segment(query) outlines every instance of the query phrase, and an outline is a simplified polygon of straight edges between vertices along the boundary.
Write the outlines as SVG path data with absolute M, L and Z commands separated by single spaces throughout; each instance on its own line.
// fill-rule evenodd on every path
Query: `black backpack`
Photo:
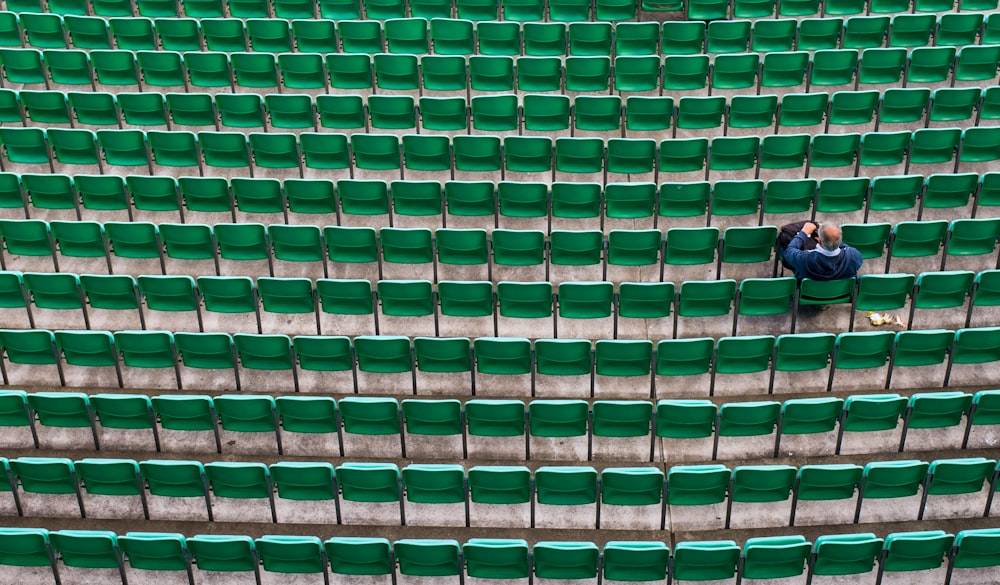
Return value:
M 808 220 L 799 222 L 786 224 L 780 228 L 777 238 L 777 242 L 781 251 L 785 250 L 789 244 L 796 236 Z M 802 246 L 802 250 L 812 250 L 817 246 L 818 242 L 815 236 L 807 239 Z M 789 270 L 795 270 L 786 262 L 782 256 L 782 265 Z

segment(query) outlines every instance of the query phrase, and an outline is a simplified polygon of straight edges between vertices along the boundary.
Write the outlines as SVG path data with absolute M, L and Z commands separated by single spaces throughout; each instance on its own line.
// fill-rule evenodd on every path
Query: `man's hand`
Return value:
M 802 232 L 811 237 L 818 228 L 817 224 L 810 222 L 806 222 L 802 228 Z

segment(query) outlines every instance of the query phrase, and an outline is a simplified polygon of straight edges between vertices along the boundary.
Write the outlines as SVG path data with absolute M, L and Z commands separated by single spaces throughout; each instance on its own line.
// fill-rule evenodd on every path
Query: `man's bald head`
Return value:
M 842 242 L 842 232 L 840 227 L 836 224 L 829 223 L 825 223 L 820 226 L 819 230 L 820 242 L 823 248 L 829 251 L 833 251 L 839 248 Z

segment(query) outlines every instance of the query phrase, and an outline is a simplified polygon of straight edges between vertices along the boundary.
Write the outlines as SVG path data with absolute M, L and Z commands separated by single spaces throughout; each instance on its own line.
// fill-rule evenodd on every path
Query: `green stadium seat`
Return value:
M 843 18 L 806 18 L 798 21 L 796 40 L 799 50 L 826 50 L 840 48 L 844 22 Z M 827 10 L 831 9 L 827 5 Z
M 975 370 L 982 367 L 977 365 L 995 361 L 997 348 L 991 337 L 995 332 L 993 328 L 980 328 L 976 329 L 960 329 L 955 337 L 955 346 L 952 352 L 951 369 L 947 375 L 946 384 L 950 384 L 953 377 L 960 384 L 966 377 L 972 375 Z M 956 364 L 961 369 L 955 369 Z
M 0 331 L 0 344 L 7 358 L 6 373 L 9 384 L 14 373 L 11 370 L 13 365 L 36 366 L 54 365 L 60 386 L 66 384 L 60 363 L 60 357 L 57 351 L 54 335 L 51 331 L 38 329 L 18 330 L 5 329 Z M 27 376 L 26 380 L 38 380 L 42 374 L 42 370 L 38 368 L 27 368 L 27 370 L 20 372 L 20 376 L 14 375 L 15 383 L 25 383 L 17 377 Z M 40 417 L 44 425 L 46 420 Z
M 827 535 L 817 537 L 814 549 L 815 557 L 811 568 L 814 575 L 826 576 L 863 574 L 872 572 L 883 548 L 883 540 L 870 533 L 861 534 Z
M 292 380 L 291 388 L 298 389 L 297 375 L 294 366 L 294 360 L 290 337 L 283 335 L 264 335 L 236 333 L 233 338 L 235 350 L 239 358 L 240 365 L 244 370 L 243 378 L 250 386 L 266 387 L 275 382 L 287 388 L 287 377 L 277 373 L 283 371 L 290 371 Z M 258 375 L 265 379 L 255 379 Z
M 983 15 L 972 12 L 961 14 L 951 12 L 943 15 L 938 19 L 938 27 L 935 33 L 935 41 L 938 46 L 954 46 L 958 47 L 975 43 L 976 39 L 984 21 Z
M 523 338 L 476 338 L 474 342 L 474 356 L 476 360 L 477 387 L 490 387 L 491 381 L 495 384 L 501 383 L 507 388 L 516 381 L 509 376 L 519 376 L 522 384 L 526 381 L 530 393 L 530 375 L 533 369 L 533 363 L 530 340 Z M 491 380 L 491 376 L 503 376 Z
M 283 396 L 275 399 L 277 413 L 281 422 L 282 429 L 285 433 L 322 434 L 334 434 L 338 432 L 335 414 L 335 404 L 332 398 L 324 397 L 300 396 Z M 284 437 L 287 443 L 288 437 Z M 339 448 L 335 449 L 339 452 Z
M 465 483 L 465 470 L 461 465 L 443 464 L 412 464 L 402 468 L 402 484 L 405 495 L 404 506 L 406 510 L 407 523 L 411 525 L 462 525 L 466 524 L 465 511 L 466 492 Z
M 663 335 L 672 335 L 674 324 L 671 314 L 675 299 L 675 287 L 672 282 L 648 283 L 622 282 L 619 287 L 616 317 L 617 337 L 631 337 L 646 338 L 645 333 L 630 331 L 621 331 L 633 323 L 640 324 L 639 320 L 622 322 L 622 319 L 642 319 L 642 326 L 664 331 Z
M 835 335 L 826 333 L 805 334 L 789 334 L 779 335 L 776 339 L 773 369 L 774 373 L 770 389 L 772 393 L 776 388 L 790 385 L 800 388 L 814 386 L 817 391 L 827 386 L 821 381 L 814 383 L 818 369 L 821 376 L 830 363 L 835 343 Z M 788 372 L 779 381 L 777 377 L 779 372 Z M 803 372 L 805 376 L 797 376 L 797 372 Z
M 402 413 L 406 434 L 406 439 L 411 455 L 430 452 L 443 453 L 450 451 L 458 451 L 453 455 L 457 457 L 460 452 L 464 458 L 464 451 L 461 446 L 461 438 L 463 431 L 463 423 L 461 413 L 461 403 L 456 400 L 432 400 L 408 399 L 402 401 Z M 432 435 L 441 439 L 431 439 Z
M 268 470 L 278 495 L 274 500 L 276 515 L 279 522 L 288 522 L 310 517 L 323 520 L 337 522 L 336 503 L 337 496 L 333 464 L 325 463 L 297 462 L 280 462 L 271 465 Z
M 898 374 L 905 376 L 906 372 L 897 368 L 909 366 L 934 366 L 946 363 L 953 345 L 954 332 L 949 330 L 932 329 L 917 331 L 902 331 L 898 333 L 892 359 L 893 370 L 890 374 L 889 387 L 892 387 L 892 377 Z M 937 374 L 924 369 L 912 371 L 920 373 L 922 383 L 933 380 Z M 901 384 L 897 376 L 897 386 Z
M 703 338 L 664 340 L 658 341 L 656 355 L 656 373 L 657 377 L 668 376 L 689 376 L 710 374 L 713 366 L 715 345 L 713 338 Z M 661 379 L 657 379 L 657 384 L 661 383 Z
M 748 539 L 744 546 L 744 555 L 741 575 L 745 578 L 775 578 L 792 577 L 802 575 L 806 570 L 806 565 L 813 545 L 802 536 L 778 537 L 761 537 Z
M 958 569 L 958 575 L 968 574 L 976 570 L 983 572 L 990 570 L 989 568 L 997 565 L 996 555 L 992 546 L 996 538 L 996 532 L 992 529 L 982 529 L 978 530 L 964 530 L 959 532 L 954 541 L 954 547 L 950 559 L 949 571 L 953 574 L 954 569 Z
M 229 371 L 233 372 L 232 380 L 237 390 L 241 387 L 231 338 L 228 334 L 220 333 L 179 333 L 174 336 L 177 351 L 185 368 L 217 370 L 225 381 L 219 383 L 230 384 Z M 182 369 L 182 384 L 184 371 Z M 196 372 L 190 372 L 191 376 Z
M 389 541 L 382 538 L 344 537 L 334 537 L 324 542 L 324 548 L 328 556 L 331 573 L 339 575 L 392 575 L 394 571 L 394 562 Z
M 85 505 L 92 503 L 89 517 L 131 518 L 136 519 L 143 518 L 148 513 L 141 497 L 143 489 L 138 463 L 131 459 L 96 459 L 86 458 L 75 462 L 74 466 L 82 486 L 82 495 Z
M 400 574 L 415 576 L 452 576 L 457 575 L 462 571 L 459 563 L 460 551 L 460 546 L 457 541 L 432 539 L 421 540 L 413 539 L 405 539 L 393 542 L 393 551 L 398 561 Z
M 880 572 L 923 571 L 940 567 L 944 562 L 953 543 L 955 536 L 940 530 L 934 531 L 893 533 L 887 536 L 880 563 Z
M 522 37 L 524 44 L 524 54 L 534 56 L 558 56 L 567 54 L 566 26 L 563 22 L 540 23 L 531 22 L 522 25 Z
M 986 481 L 994 476 L 995 460 L 982 458 L 968 458 L 964 459 L 941 459 L 933 461 L 929 468 L 919 518 L 945 518 L 978 514 L 988 500 L 988 496 L 994 487 Z
M 400 453 L 401 444 L 393 440 L 391 436 L 399 437 L 401 430 L 401 417 L 399 404 L 395 399 L 370 397 L 347 397 L 338 401 L 338 409 L 343 422 L 343 449 L 345 456 L 354 456 L 372 448 L 371 442 L 361 435 L 386 435 L 376 444 L 388 452 Z
M 196 461 L 160 460 L 148 460 L 140 462 L 139 467 L 148 492 L 146 498 L 151 518 L 190 519 L 212 520 L 212 515 L 209 500 L 208 486 L 203 465 Z
M 841 86 L 853 84 L 856 79 L 856 73 L 859 67 L 859 52 L 855 49 L 838 49 L 834 48 L 817 50 L 813 55 L 812 64 L 809 81 L 810 86 Z M 831 124 L 833 121 L 833 117 L 831 112 Z
M 906 416 L 906 429 L 907 433 L 912 429 L 935 429 L 935 431 L 917 434 L 915 439 L 919 442 L 912 446 L 910 450 L 923 448 L 937 442 L 947 442 L 946 431 L 940 429 L 953 428 L 958 431 L 958 426 L 962 422 L 963 414 L 967 415 L 972 402 L 972 395 L 960 392 L 940 392 L 936 393 L 917 393 L 911 396 Z M 907 435 L 904 434 L 903 443 L 904 449 Z
M 957 53 L 957 59 L 953 75 L 954 82 L 963 82 L 984 81 L 995 78 L 995 69 L 1000 57 L 1000 50 L 995 46 L 970 46 L 960 48 Z
M 135 569 L 159 571 L 187 571 L 191 561 L 184 535 L 176 533 L 137 532 L 129 532 L 118 537 L 118 544 L 130 568 Z
M 531 525 L 531 474 L 527 467 L 520 466 L 473 466 L 468 472 L 470 503 L 470 526 L 499 525 L 524 528 Z
M 433 47 L 434 53 L 438 55 L 470 55 L 475 54 L 475 35 L 473 31 L 474 22 L 464 19 L 455 19 L 434 17 L 430 19 L 429 30 L 430 37 Z
M 593 467 L 583 466 L 570 466 L 548 467 L 544 466 L 535 470 L 534 474 L 536 502 L 535 511 L 535 527 L 596 527 L 596 514 L 598 498 L 598 472 Z M 574 506 L 569 509 L 562 506 Z M 555 509 L 549 506 L 560 506 Z
M 213 402 L 218 413 L 223 433 L 222 438 L 226 438 L 225 433 L 263 433 L 259 435 L 238 434 L 229 436 L 234 438 L 239 437 L 245 443 L 260 441 L 256 444 L 248 445 L 244 444 L 242 448 L 259 451 L 277 448 L 279 454 L 281 450 L 281 441 L 277 434 L 277 415 L 275 409 L 274 399 L 269 396 L 218 396 Z M 275 433 L 276 444 L 271 442 L 270 433 Z
M 884 442 L 898 447 L 898 439 L 895 431 L 907 405 L 907 399 L 896 394 L 885 395 L 852 395 L 845 400 L 844 415 L 841 419 L 838 452 L 845 452 L 845 440 L 862 440 L 866 442 L 856 447 L 848 444 L 846 450 L 857 449 L 869 450 L 876 448 L 877 440 L 875 435 L 854 435 L 854 433 L 866 433 L 881 432 L 881 435 L 890 435 Z
M 403 507 L 400 473 L 397 465 L 378 463 L 358 463 L 348 462 L 336 467 L 336 478 L 341 490 L 341 507 L 342 521 L 347 524 L 359 523 L 363 517 L 359 514 L 377 514 L 383 522 L 401 522 Z
M 852 522 L 856 507 L 855 498 L 863 472 L 863 467 L 849 464 L 829 464 L 825 465 L 805 465 L 799 468 L 794 489 L 794 496 L 790 525 L 807 525 L 833 521 Z
M 492 318 L 495 308 L 493 285 L 491 281 L 455 281 L 438 280 L 438 335 L 465 334 L 473 334 L 491 336 L 496 334 Z
M 253 539 L 248 536 L 204 535 L 196 535 L 187 539 L 188 548 L 199 571 L 221 571 L 253 573 L 255 579 L 259 571 L 259 562 Z
M 117 536 L 114 532 L 106 531 L 74 530 L 59 530 L 51 533 L 50 538 L 54 551 L 60 558 L 64 567 L 84 569 L 117 569 L 119 576 L 125 576 L 123 560 L 117 544 Z
M 997 414 L 997 405 L 999 404 L 996 391 L 988 390 L 978 392 L 974 395 L 971 409 L 968 416 L 969 420 L 966 430 L 966 436 L 963 442 L 963 448 L 967 448 L 971 441 L 975 444 L 981 441 L 981 432 L 984 426 L 988 429 L 988 425 L 997 424 L 998 419 Z M 975 427 L 981 427 L 979 430 Z
M 885 253 L 889 241 L 892 225 L 888 223 L 877 223 L 855 224 L 841 224 L 844 237 L 844 241 L 861 252 L 864 259 L 868 261 L 881 258 Z
M 713 459 L 720 458 L 728 458 L 732 455 L 743 457 L 756 452 L 763 452 L 771 455 L 774 451 L 776 433 L 781 403 L 767 402 L 725 403 L 719 409 L 719 417 L 717 422 L 716 443 Z M 723 452 L 720 456 L 720 448 Z
M 888 274 L 882 275 L 877 274 L 873 275 L 861 275 L 858 280 L 858 288 L 854 309 L 862 311 L 872 311 L 899 310 L 904 308 L 914 287 L 915 277 L 911 274 Z
M 54 573 L 56 569 L 56 561 L 49 540 L 49 530 L 41 528 L 5 528 L 0 533 L 0 545 L 4 553 L 3 565 L 17 567 L 35 567 L 27 570 L 36 570 L 46 575 L 44 567 L 48 567 Z
M 589 542 L 538 542 L 532 547 L 534 573 L 535 577 L 543 579 L 591 579 L 597 577 L 599 550 L 597 545 Z
M 662 525 L 664 477 L 664 473 L 659 469 L 644 467 L 639 468 L 611 468 L 601 471 L 601 501 L 602 511 L 601 524 L 606 527 L 622 526 L 645 527 L 655 528 Z M 633 519 L 626 516 L 634 511 L 642 515 L 642 519 Z
M 20 505 L 24 514 L 69 517 L 82 517 L 86 514 L 78 478 L 73 462 L 64 458 L 19 457 L 9 460 L 12 484 L 19 487 Z
M 767 335 L 759 336 L 735 337 L 722 337 L 719 341 L 716 353 L 712 393 L 727 391 L 723 386 L 728 381 L 736 382 L 733 378 L 720 379 L 718 374 L 739 374 L 741 381 L 740 388 L 746 388 L 748 383 L 746 375 L 757 373 L 770 379 L 771 361 L 771 356 L 774 350 L 774 337 Z M 768 384 L 762 379 L 761 386 Z
M 22 390 L 5 390 L 0 393 L 0 426 L 3 426 L 10 437 L 9 441 L 12 446 L 33 446 L 37 448 L 38 444 L 33 415 L 31 413 L 27 400 L 27 393 Z M 20 433 L 20 437 L 14 436 Z
M 906 74 L 907 83 L 920 83 L 933 84 L 948 83 L 952 75 L 952 68 L 955 61 L 955 49 L 951 47 L 921 47 L 913 50 L 910 56 L 910 61 Z
M 602 395 L 609 393 L 639 397 L 645 397 L 650 375 L 653 344 L 648 340 L 598 340 L 595 344 L 595 394 Z
M 465 403 L 465 416 L 468 426 L 467 439 L 468 450 L 471 455 L 491 453 L 498 458 L 511 458 L 512 452 L 516 458 L 522 450 L 526 449 L 525 406 L 523 402 L 518 400 L 488 400 L 474 399 Z
M 714 60 L 711 81 L 712 90 L 729 90 L 749 88 L 758 83 L 757 74 L 760 67 L 760 56 L 754 53 L 743 54 L 719 55 Z
M 708 23 L 706 41 L 706 52 L 719 54 L 734 53 L 742 53 L 746 52 L 749 44 L 752 24 L 749 20 L 727 20 L 723 21 L 712 21 Z
M 721 520 L 721 507 L 726 500 L 731 478 L 731 471 L 723 465 L 696 465 L 694 466 L 674 466 L 667 473 L 667 502 L 671 507 L 670 513 L 674 522 L 680 522 L 683 516 L 694 514 L 702 517 L 687 518 L 687 522 L 697 521 L 703 524 L 705 509 L 699 510 L 693 506 L 713 505 Z M 692 508 L 678 508 L 692 506 Z
M 674 547 L 673 574 L 677 579 L 690 580 L 704 580 L 727 579 L 733 578 L 736 574 L 741 550 L 733 540 L 721 541 L 681 542 Z
M 331 87 L 341 89 L 347 89 L 356 91 L 369 90 L 374 87 L 374 80 L 370 55 L 347 53 L 343 54 L 328 54 L 325 59 L 330 78 Z M 316 100 L 319 107 L 320 100 Z
M 883 521 L 896 520 L 911 520 L 917 517 L 922 504 L 917 497 L 918 493 L 924 485 L 929 463 L 913 460 L 898 460 L 883 462 L 873 462 L 866 465 L 863 478 L 858 508 L 855 519 Z M 890 507 L 878 501 L 891 498 L 909 498 L 904 502 L 895 502 Z M 875 509 L 866 510 L 864 503 Z M 918 500 L 911 505 L 909 500 Z
M 777 315 L 790 315 L 792 304 L 798 282 L 792 277 L 782 277 L 780 278 L 747 278 L 740 281 L 736 303 L 734 331 L 740 330 L 740 317 L 748 317 L 752 319 L 743 319 L 743 330 L 752 329 L 758 321 L 752 317 L 767 317 Z M 768 319 L 768 328 L 771 323 Z M 792 329 L 789 323 L 788 330 Z
M 412 393 L 412 358 L 410 338 L 394 336 L 359 336 L 354 339 L 354 348 L 357 359 L 358 368 L 365 374 L 402 374 L 396 377 L 401 385 L 408 391 Z M 358 373 L 359 387 L 374 384 L 378 377 L 374 376 L 370 380 Z M 383 378 L 379 383 L 384 386 L 387 380 Z
M 118 361 L 118 355 L 112 334 L 107 331 L 56 331 L 55 335 L 57 348 L 67 366 L 114 368 L 115 377 L 109 379 L 96 379 L 89 377 L 90 372 L 86 372 L 87 377 L 83 379 L 70 380 L 77 385 L 98 383 L 110 385 L 116 382 L 121 388 L 122 382 Z M 73 377 L 74 369 L 64 368 L 64 372 Z
M 324 554 L 321 540 L 316 537 L 278 536 L 265 535 L 256 540 L 256 547 L 265 572 L 290 575 L 313 574 L 321 574 L 325 576 L 326 559 Z
M 846 49 L 861 49 L 884 47 L 890 29 L 890 18 L 886 16 L 857 16 L 844 19 L 844 34 L 842 40 L 842 47 Z

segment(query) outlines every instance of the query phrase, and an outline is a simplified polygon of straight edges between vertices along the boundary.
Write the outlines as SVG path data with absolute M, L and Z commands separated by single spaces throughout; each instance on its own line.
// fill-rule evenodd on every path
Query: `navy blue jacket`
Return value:
M 840 247 L 840 253 L 835 256 L 828 256 L 816 251 L 803 250 L 802 245 L 810 237 L 800 230 L 797 235 L 791 241 L 783 254 L 784 259 L 794 270 L 796 278 L 800 279 L 807 278 L 824 281 L 855 277 L 862 264 L 863 259 L 859 251 L 842 243 Z

